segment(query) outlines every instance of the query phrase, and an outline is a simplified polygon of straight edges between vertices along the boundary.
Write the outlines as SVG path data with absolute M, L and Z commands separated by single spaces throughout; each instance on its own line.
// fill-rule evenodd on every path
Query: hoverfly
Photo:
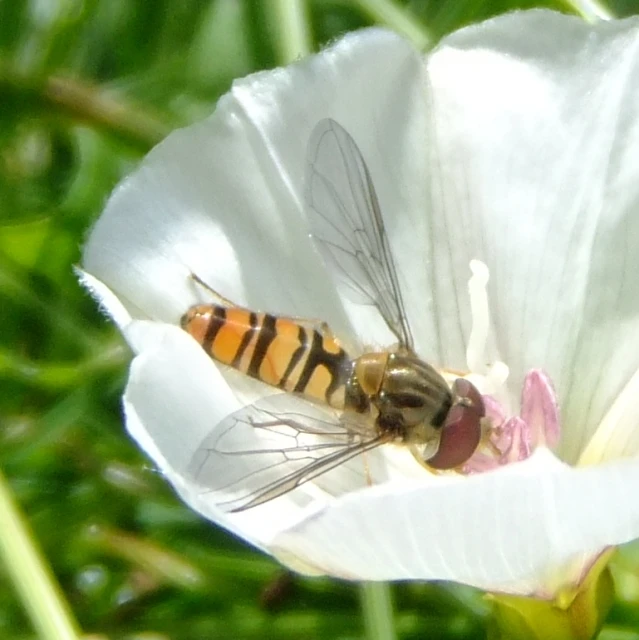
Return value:
M 484 412 L 483 398 L 471 383 L 460 377 L 450 387 L 439 372 L 415 353 L 411 331 L 405 316 L 398 277 L 371 176 L 355 140 L 336 122 L 327 118 L 319 122 L 310 138 L 307 161 L 306 196 L 313 241 L 336 276 L 354 292 L 356 298 L 376 307 L 397 339 L 397 346 L 383 351 L 371 351 L 357 356 L 347 353 L 325 324 L 246 310 L 219 296 L 195 275 L 194 279 L 218 298 L 216 303 L 194 305 L 182 317 L 181 326 L 199 342 L 212 359 L 273 387 L 275 393 L 226 417 L 198 448 L 190 467 L 196 482 L 214 494 L 217 505 L 225 511 L 243 511 L 278 497 L 368 451 L 387 443 L 407 445 L 418 460 L 435 469 L 451 469 L 462 465 L 472 455 L 480 442 Z M 337 167 L 344 179 L 332 180 Z

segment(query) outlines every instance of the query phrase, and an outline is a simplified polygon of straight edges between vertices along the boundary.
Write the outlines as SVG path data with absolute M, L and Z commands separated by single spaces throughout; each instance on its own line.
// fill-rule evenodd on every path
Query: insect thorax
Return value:
M 362 414 L 370 413 L 380 434 L 388 434 L 389 438 L 408 444 L 426 442 L 437 436 L 438 431 L 443 425 L 453 402 L 453 396 L 443 377 L 431 366 L 411 354 L 380 352 L 365 354 L 354 362 L 352 373 L 346 384 L 345 395 L 345 409 Z

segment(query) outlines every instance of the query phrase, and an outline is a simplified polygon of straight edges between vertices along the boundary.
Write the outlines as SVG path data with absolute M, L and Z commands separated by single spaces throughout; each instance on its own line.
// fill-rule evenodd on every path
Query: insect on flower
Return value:
M 416 459 L 435 469 L 454 469 L 468 460 L 480 443 L 484 405 L 481 395 L 469 381 L 459 377 L 450 388 L 440 373 L 415 353 L 411 331 L 405 315 L 396 269 L 371 176 L 355 140 L 336 122 L 326 118 L 317 125 L 308 144 L 306 195 L 313 241 L 356 302 L 376 307 L 399 342 L 387 350 L 366 352 L 356 357 L 346 352 L 325 323 L 248 310 L 234 305 L 193 274 L 194 280 L 214 296 L 217 302 L 192 306 L 181 318 L 181 327 L 194 337 L 214 360 L 273 387 L 275 393 L 226 417 L 197 450 L 190 467 L 197 482 L 213 495 L 219 507 L 227 511 L 243 511 L 269 501 L 380 445 L 392 443 L 408 446 Z M 344 168 L 336 175 L 335 166 Z

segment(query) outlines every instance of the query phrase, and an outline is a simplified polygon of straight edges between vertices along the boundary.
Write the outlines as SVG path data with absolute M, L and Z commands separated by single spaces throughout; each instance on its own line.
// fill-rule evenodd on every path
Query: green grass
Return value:
M 399 2 L 320 0 L 220 0 L 216 1 L 80 0 L 35 3 L 21 0 L 0 0 L 0 433 L 0 466 L 7 485 L 0 484 L 0 526 L 13 544 L 4 550 L 13 561 L 0 566 L 0 638 L 22 639 L 40 637 L 72 637 L 73 626 L 102 638 L 189 639 L 207 638 L 350 639 L 365 637 L 366 629 L 358 586 L 329 579 L 306 579 L 285 573 L 276 563 L 198 517 L 183 506 L 123 431 L 120 404 L 130 354 L 117 333 L 78 285 L 72 271 L 87 232 L 114 186 L 166 132 L 207 115 L 235 77 L 285 63 L 350 29 L 386 21 L 421 44 L 432 43 L 453 29 L 514 7 L 540 5 L 523 0 Z M 479 592 L 448 585 L 408 584 L 393 586 L 396 634 L 401 638 L 484 638 L 487 607 Z M 607 638 L 629 638 L 639 619 L 634 574 L 636 562 L 620 570 L 627 596 L 613 608 Z M 633 2 L 617 2 L 619 13 L 633 11 Z M 566 3 L 547 3 L 565 9 Z

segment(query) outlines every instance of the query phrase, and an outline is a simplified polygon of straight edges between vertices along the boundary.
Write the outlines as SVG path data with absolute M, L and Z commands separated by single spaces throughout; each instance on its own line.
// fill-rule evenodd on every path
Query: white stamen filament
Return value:
M 487 362 L 488 358 L 486 353 L 490 322 L 490 315 L 488 302 L 487 285 L 489 278 L 489 270 L 484 262 L 474 259 L 469 262 L 472 273 L 468 286 L 471 307 L 472 325 L 466 352 L 467 365 L 473 379 L 479 376 L 484 381 L 475 383 L 484 394 L 494 394 L 503 386 L 509 374 L 509 368 L 504 362 L 497 360 L 492 363 Z
M 487 376 L 489 379 L 493 381 L 495 388 L 498 388 L 504 385 L 509 375 L 509 368 L 503 361 L 497 360 L 489 366 Z
M 489 269 L 481 260 L 474 259 L 469 262 L 472 275 L 468 284 L 472 321 L 472 326 L 466 352 L 466 358 L 469 371 L 476 373 L 483 374 L 487 371 L 487 364 L 485 360 L 485 354 L 490 322 L 488 299 L 486 288 L 489 278 Z

